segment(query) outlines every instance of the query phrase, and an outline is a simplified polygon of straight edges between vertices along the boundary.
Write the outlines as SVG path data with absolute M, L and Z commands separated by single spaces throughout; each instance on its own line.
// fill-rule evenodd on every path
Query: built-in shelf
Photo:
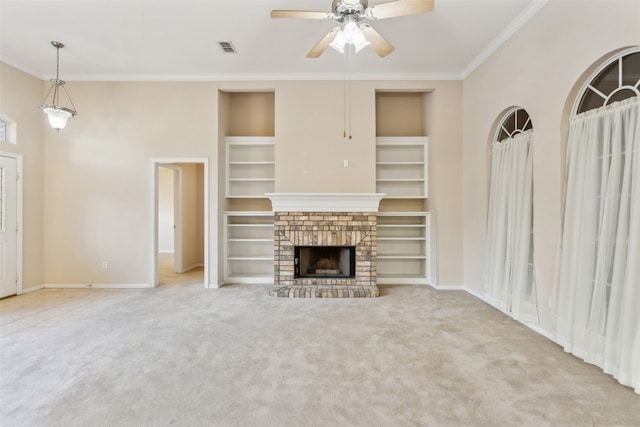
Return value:
M 430 260 L 429 253 L 429 212 L 379 212 L 377 227 L 377 284 L 427 284 L 429 276 L 429 264 Z
M 428 196 L 427 163 L 427 155 L 428 137 L 376 137 L 376 192 L 386 194 L 384 198 L 403 199 L 423 199 Z
M 274 216 L 272 212 L 250 211 L 230 211 L 224 213 L 224 283 L 243 283 L 268 284 L 273 282 L 274 264 Z
M 273 193 L 275 182 L 275 166 L 274 137 L 225 136 L 226 151 L 225 174 L 226 198 L 264 198 L 266 193 Z

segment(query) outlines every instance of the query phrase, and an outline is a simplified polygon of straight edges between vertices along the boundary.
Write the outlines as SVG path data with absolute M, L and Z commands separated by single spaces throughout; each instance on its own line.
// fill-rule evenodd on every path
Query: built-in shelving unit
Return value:
M 428 137 L 377 137 L 376 142 L 376 192 L 386 194 L 385 198 L 406 199 L 420 199 L 428 197 L 427 162 L 427 153 Z
M 377 232 L 377 284 L 427 284 L 429 277 L 430 220 L 428 212 L 378 212 Z
M 226 162 L 225 166 L 226 176 L 226 198 L 265 198 L 265 193 L 274 192 L 275 172 L 274 137 L 226 136 L 225 140 L 226 148 Z
M 435 200 L 429 200 L 429 186 L 428 155 L 430 142 L 428 137 L 429 121 L 433 116 L 431 108 L 433 104 L 432 92 L 426 91 L 376 90 L 376 180 L 375 184 L 376 192 L 385 194 L 379 206 L 377 233 L 377 284 L 437 284 L 435 257 L 430 252 L 435 246 L 431 226 L 435 221 L 428 211 L 435 206 Z
M 224 214 L 219 216 L 218 225 L 220 232 L 218 247 L 220 253 L 218 281 L 222 284 L 244 283 L 249 284 L 272 283 L 274 270 L 274 246 L 273 225 L 274 217 L 270 202 L 264 193 L 272 193 L 275 189 L 275 93 L 273 89 L 266 88 L 253 91 L 218 90 L 218 153 L 219 205 Z
M 272 212 L 249 211 L 224 212 L 224 283 L 269 283 L 273 282 L 274 266 L 274 216 Z

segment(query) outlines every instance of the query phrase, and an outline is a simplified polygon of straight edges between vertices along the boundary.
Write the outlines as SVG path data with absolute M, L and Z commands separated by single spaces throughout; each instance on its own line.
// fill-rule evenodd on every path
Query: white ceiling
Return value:
M 306 59 L 307 53 L 336 22 L 286 19 L 270 19 L 271 9 L 294 9 L 330 11 L 331 0 L 77 0 L 68 1 L 48 0 L 0 0 L 0 60 L 40 78 L 55 77 L 55 50 L 50 44 L 51 40 L 62 41 L 60 78 L 67 80 L 247 80 L 342 78 L 345 68 L 343 56 L 329 48 L 319 59 Z M 352 77 L 372 79 L 458 79 L 465 76 L 542 6 L 547 0 L 435 0 L 435 9 L 432 13 L 368 22 L 397 49 L 388 56 L 380 59 L 369 47 L 353 57 L 351 67 Z M 238 54 L 223 54 L 216 41 L 232 41 Z M 386 1 L 370 0 L 370 6 Z

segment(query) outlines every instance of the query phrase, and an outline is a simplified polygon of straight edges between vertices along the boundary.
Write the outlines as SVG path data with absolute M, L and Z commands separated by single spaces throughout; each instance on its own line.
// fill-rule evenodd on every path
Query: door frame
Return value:
M 151 195 L 150 199 L 151 204 L 150 211 L 151 215 L 150 246 L 151 250 L 150 257 L 151 261 L 150 276 L 150 282 L 152 287 L 158 287 L 158 218 L 159 206 L 158 202 L 159 196 L 159 166 L 166 167 L 170 163 L 186 163 L 203 164 L 204 168 L 203 178 L 204 184 L 204 287 L 209 288 L 210 265 L 209 218 L 209 165 L 208 158 L 186 158 L 172 157 L 170 158 L 152 158 L 150 166 L 151 177 Z M 177 225 L 181 223 L 182 211 L 181 203 L 177 197 L 176 188 L 174 187 L 174 201 L 176 210 L 174 216 L 174 221 Z M 174 233 L 174 247 L 177 249 L 181 244 L 177 244 L 178 237 L 182 235 L 181 230 Z M 181 182 L 181 173 L 174 176 L 174 185 L 180 187 L 180 183 L 177 179 L 179 174 Z M 181 255 L 180 252 L 180 268 L 182 269 Z M 179 193 L 181 199 L 181 187 Z
M 16 295 L 19 295 L 23 293 L 23 219 L 23 154 L 4 151 L 0 151 L 0 156 L 10 158 L 16 160 L 16 214 L 17 232 L 16 257 L 17 261 L 16 270 L 17 274 Z

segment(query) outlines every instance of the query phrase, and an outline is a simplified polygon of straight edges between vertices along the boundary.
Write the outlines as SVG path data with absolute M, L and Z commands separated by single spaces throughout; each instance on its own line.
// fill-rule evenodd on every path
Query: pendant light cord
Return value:
M 59 55 L 60 47 L 56 45 L 56 78 L 54 86 L 55 86 L 54 91 L 53 99 L 53 103 L 54 107 L 57 106 L 59 99 L 59 95 L 58 91 L 59 87 Z

